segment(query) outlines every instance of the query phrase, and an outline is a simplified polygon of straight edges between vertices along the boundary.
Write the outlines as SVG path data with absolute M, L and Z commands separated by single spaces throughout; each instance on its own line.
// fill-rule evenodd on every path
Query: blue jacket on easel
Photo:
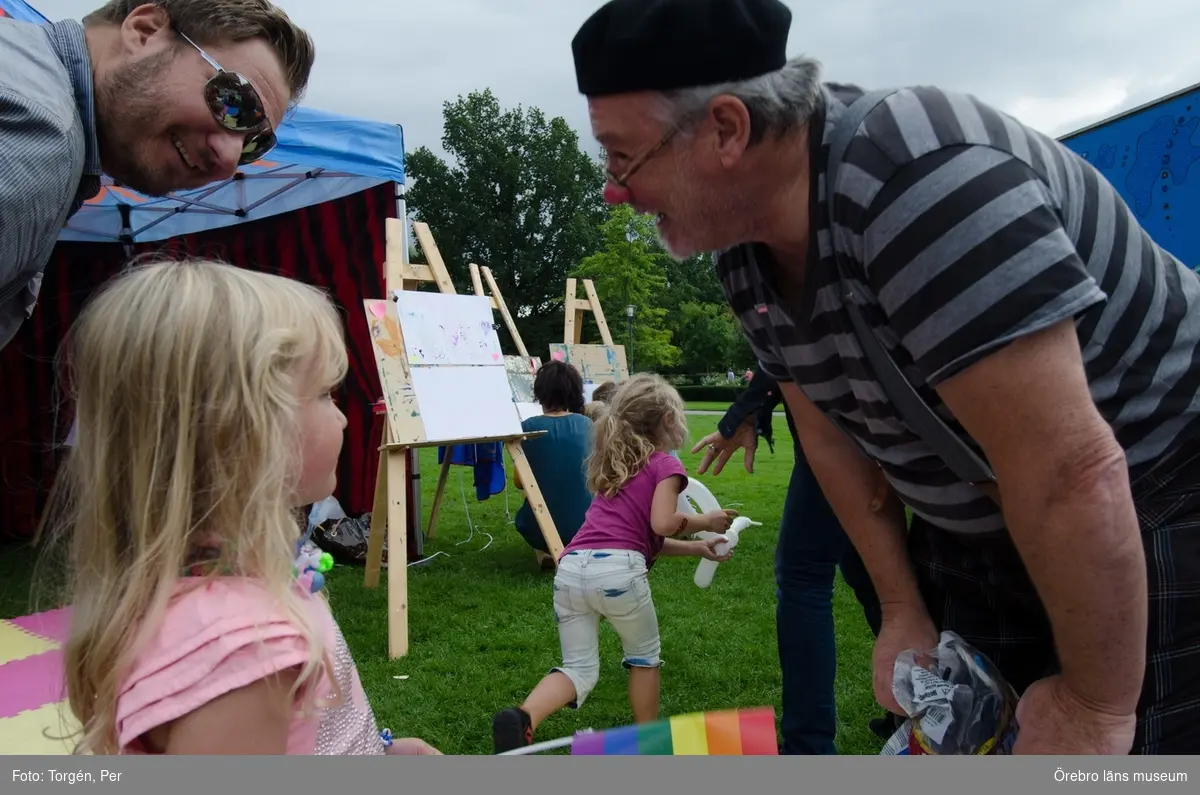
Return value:
M 451 465 L 473 466 L 474 476 L 474 485 L 478 501 L 485 501 L 491 496 L 503 492 L 506 486 L 506 473 L 504 463 L 502 442 L 467 445 L 457 445 L 450 447 Z M 442 464 L 445 458 L 447 447 L 438 447 L 438 464 Z

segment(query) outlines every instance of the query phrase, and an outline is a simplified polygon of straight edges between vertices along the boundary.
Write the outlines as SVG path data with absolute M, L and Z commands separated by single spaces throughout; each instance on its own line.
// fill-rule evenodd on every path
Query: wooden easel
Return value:
M 584 375 L 586 384 L 591 368 L 604 369 L 606 364 L 616 364 L 615 380 L 620 383 L 629 377 L 624 347 L 615 343 L 606 321 L 602 307 L 593 283 L 589 278 L 583 280 L 587 298 L 581 299 L 577 297 L 577 279 L 568 277 L 564 306 L 564 345 L 551 344 L 551 357 L 556 359 L 555 348 L 560 347 L 559 355 L 570 350 L 574 351 L 569 360 Z M 580 343 L 585 312 L 592 312 L 603 342 L 598 345 Z
M 409 451 L 421 448 L 501 442 L 514 462 L 514 467 L 523 484 L 536 521 L 555 560 L 562 553 L 562 543 L 521 445 L 522 440 L 536 434 L 524 434 L 495 438 L 396 442 L 398 429 L 392 427 L 392 416 L 387 416 L 384 423 L 363 586 L 370 588 L 378 587 L 382 565 L 383 539 L 386 531 L 389 554 L 388 579 L 388 645 L 390 659 L 404 656 L 408 650 L 407 531 L 407 456 Z M 428 261 L 426 265 L 408 263 L 403 256 L 404 220 L 387 218 L 385 280 L 386 300 L 391 301 L 395 290 L 411 289 L 423 282 L 437 283 L 440 293 L 457 294 L 428 226 L 420 222 L 413 223 L 414 231 Z M 448 472 L 450 456 L 447 450 L 431 512 L 430 529 L 435 525 Z
M 605 318 L 602 307 L 593 283 L 591 279 L 582 279 L 587 298 L 581 299 L 577 297 L 577 278 L 568 278 L 564 308 L 565 320 L 563 341 L 568 344 L 579 344 L 581 340 L 582 325 L 585 312 L 592 312 L 600 333 L 603 346 L 616 347 Z
M 483 282 L 480 277 L 486 280 L 490 293 L 490 297 L 493 309 L 499 311 L 513 340 L 519 355 L 525 358 L 531 358 L 518 331 L 514 320 L 509 312 L 499 289 L 492 275 L 490 268 L 478 266 L 475 262 L 469 264 L 470 273 L 476 295 L 485 296 Z

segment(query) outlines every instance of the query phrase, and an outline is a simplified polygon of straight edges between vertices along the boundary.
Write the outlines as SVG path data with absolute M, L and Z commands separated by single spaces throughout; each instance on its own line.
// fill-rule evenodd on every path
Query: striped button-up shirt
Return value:
M 99 193 L 101 169 L 94 110 L 92 67 L 82 26 L 73 19 L 41 26 L 0 17 L 0 177 L 0 348 L 8 343 L 35 307 L 44 269 L 63 226 L 84 201 Z

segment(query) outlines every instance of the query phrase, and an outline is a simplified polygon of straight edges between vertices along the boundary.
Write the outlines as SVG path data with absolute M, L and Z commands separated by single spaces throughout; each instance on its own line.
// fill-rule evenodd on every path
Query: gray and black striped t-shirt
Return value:
M 767 375 L 796 382 L 821 411 L 835 418 L 881 466 L 897 492 L 913 511 L 946 530 L 971 533 L 1003 529 L 1002 514 L 982 491 L 958 479 L 925 443 L 905 426 L 874 379 L 841 302 L 833 247 L 846 259 L 863 314 L 920 395 L 970 447 L 983 456 L 932 388 L 1010 341 L 1074 317 L 1093 399 L 1124 449 L 1134 478 L 1200 429 L 1200 278 L 1150 239 L 1113 187 L 1088 163 L 1058 143 L 970 96 L 924 87 L 899 90 L 867 116 L 846 151 L 834 192 L 838 226 L 830 227 L 824 173 L 832 128 L 860 88 L 826 85 L 824 140 L 814 169 L 820 174 L 815 222 L 820 261 L 808 265 L 801 305 L 784 307 L 770 281 L 770 255 L 761 246 L 743 245 L 716 254 L 717 272 L 730 303 Z

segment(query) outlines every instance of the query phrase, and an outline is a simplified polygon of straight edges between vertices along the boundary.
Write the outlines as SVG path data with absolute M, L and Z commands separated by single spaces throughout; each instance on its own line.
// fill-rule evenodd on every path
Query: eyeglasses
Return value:
M 655 145 L 636 158 L 624 172 L 618 176 L 609 171 L 608 176 L 611 181 L 622 188 L 628 189 L 627 181 L 655 155 L 670 142 L 673 137 L 681 128 L 676 124 L 666 132 Z
M 200 55 L 216 72 L 207 82 L 204 89 L 206 101 L 216 120 L 228 130 L 247 133 L 238 164 L 243 165 L 257 161 L 266 155 L 277 144 L 277 139 L 266 113 L 265 105 L 258 92 L 247 78 L 239 73 L 228 71 L 187 36 L 180 32 L 180 37 L 197 50 Z

